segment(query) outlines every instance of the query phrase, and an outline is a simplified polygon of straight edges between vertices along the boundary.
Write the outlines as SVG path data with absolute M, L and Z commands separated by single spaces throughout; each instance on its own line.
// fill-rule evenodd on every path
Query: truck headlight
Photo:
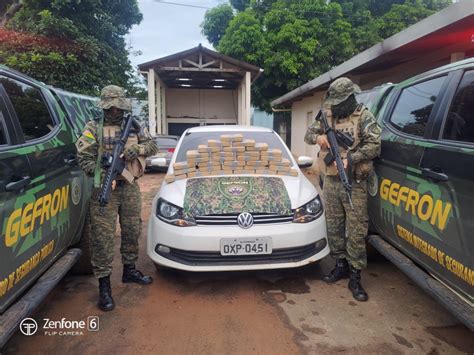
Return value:
M 322 215 L 323 209 L 322 203 L 319 195 L 317 197 L 300 207 L 295 210 L 293 223 L 307 223 L 313 221 Z
M 194 218 L 190 216 L 185 215 L 183 208 L 174 205 L 165 200 L 160 198 L 157 203 L 157 207 L 156 214 L 159 219 L 167 223 L 177 226 L 182 227 L 195 226 L 196 224 Z

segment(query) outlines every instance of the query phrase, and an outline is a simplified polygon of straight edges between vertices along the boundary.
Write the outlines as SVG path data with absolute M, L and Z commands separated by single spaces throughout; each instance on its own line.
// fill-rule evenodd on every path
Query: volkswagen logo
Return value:
M 244 229 L 248 229 L 248 228 L 252 227 L 253 223 L 254 222 L 253 217 L 250 213 L 246 212 L 245 212 L 238 215 L 237 220 L 239 226 Z

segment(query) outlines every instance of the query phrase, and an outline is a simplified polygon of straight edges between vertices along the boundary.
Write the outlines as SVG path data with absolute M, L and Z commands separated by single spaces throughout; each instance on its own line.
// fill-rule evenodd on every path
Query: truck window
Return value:
M 438 94 L 447 76 L 443 76 L 410 86 L 403 89 L 400 95 L 390 118 L 390 123 L 397 129 L 408 134 L 423 137 L 428 121 L 430 114 L 438 96 Z
M 463 78 L 458 88 L 447 116 L 443 134 L 443 139 L 463 142 L 474 143 L 474 70 L 464 72 Z
M 40 138 L 48 134 L 54 128 L 55 124 L 51 117 L 48 109 L 39 89 L 33 87 L 29 85 L 13 79 L 4 77 L 0 77 L 0 84 L 2 84 L 6 91 L 15 110 L 16 114 L 24 135 L 25 140 L 29 141 Z
M 6 145 L 8 143 L 6 137 L 6 133 L 3 114 L 0 110 L 0 146 Z

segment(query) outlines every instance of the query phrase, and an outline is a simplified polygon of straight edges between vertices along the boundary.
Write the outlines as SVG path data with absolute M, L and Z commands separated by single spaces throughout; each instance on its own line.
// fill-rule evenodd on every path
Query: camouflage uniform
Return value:
M 360 270 L 366 267 L 367 263 L 365 239 L 368 229 L 367 198 L 367 178 L 373 169 L 371 160 L 379 155 L 381 144 L 381 130 L 373 115 L 360 104 L 347 120 L 355 123 L 356 143 L 349 149 L 354 166 L 352 185 L 352 197 L 354 209 L 350 206 L 347 195 L 334 167 L 326 167 L 320 158 L 320 168 L 321 172 L 327 171 L 324 181 L 323 191 L 325 199 L 325 203 L 328 238 L 332 256 L 337 259 L 346 259 L 353 268 Z M 327 109 L 344 101 L 351 95 L 361 90 L 347 78 L 341 78 L 332 83 L 324 104 Z M 314 121 L 308 128 L 304 138 L 305 142 L 312 145 L 316 144 L 318 136 L 324 134 L 319 121 Z M 332 117 L 329 109 L 328 114 L 328 123 L 337 129 L 338 120 Z M 341 150 L 341 156 L 345 156 L 346 152 Z
M 129 183 L 123 179 L 118 179 L 116 188 L 112 191 L 110 200 L 106 207 L 101 209 L 98 200 L 100 187 L 94 187 L 90 204 L 91 222 L 91 246 L 92 262 L 95 276 L 100 279 L 111 274 L 114 249 L 114 239 L 116 227 L 116 220 L 118 215 L 121 228 L 121 251 L 123 264 L 134 264 L 138 257 L 138 240 L 141 229 L 141 196 L 139 187 L 136 181 Z M 99 125 L 98 121 L 89 121 L 86 125 L 81 136 L 76 144 L 78 151 L 78 163 L 88 176 L 94 176 L 96 172 L 96 166 L 101 163 L 98 159 L 99 152 L 107 151 L 106 140 L 102 139 L 102 147 L 99 147 L 100 138 Z M 124 96 L 124 90 L 116 86 L 108 86 L 102 90 L 102 99 L 99 103 L 99 107 L 106 110 L 114 106 L 125 111 L 131 110 L 131 104 Z M 137 136 L 138 144 L 127 145 L 124 151 L 124 157 L 127 162 L 129 153 L 134 160 L 133 150 L 137 156 L 149 156 L 158 153 L 158 148 L 145 128 Z M 106 115 L 104 125 L 114 126 L 124 118 L 119 116 L 118 121 L 109 122 Z M 100 174 L 102 179 L 106 170 L 101 168 Z M 131 134 L 129 140 L 133 139 Z

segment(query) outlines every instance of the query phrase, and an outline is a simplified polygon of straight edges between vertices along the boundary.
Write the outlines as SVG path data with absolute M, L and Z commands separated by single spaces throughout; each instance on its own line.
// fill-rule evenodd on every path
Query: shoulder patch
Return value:
M 83 133 L 83 136 L 88 139 L 92 141 L 95 141 L 95 138 L 93 134 L 89 130 L 85 130 Z

